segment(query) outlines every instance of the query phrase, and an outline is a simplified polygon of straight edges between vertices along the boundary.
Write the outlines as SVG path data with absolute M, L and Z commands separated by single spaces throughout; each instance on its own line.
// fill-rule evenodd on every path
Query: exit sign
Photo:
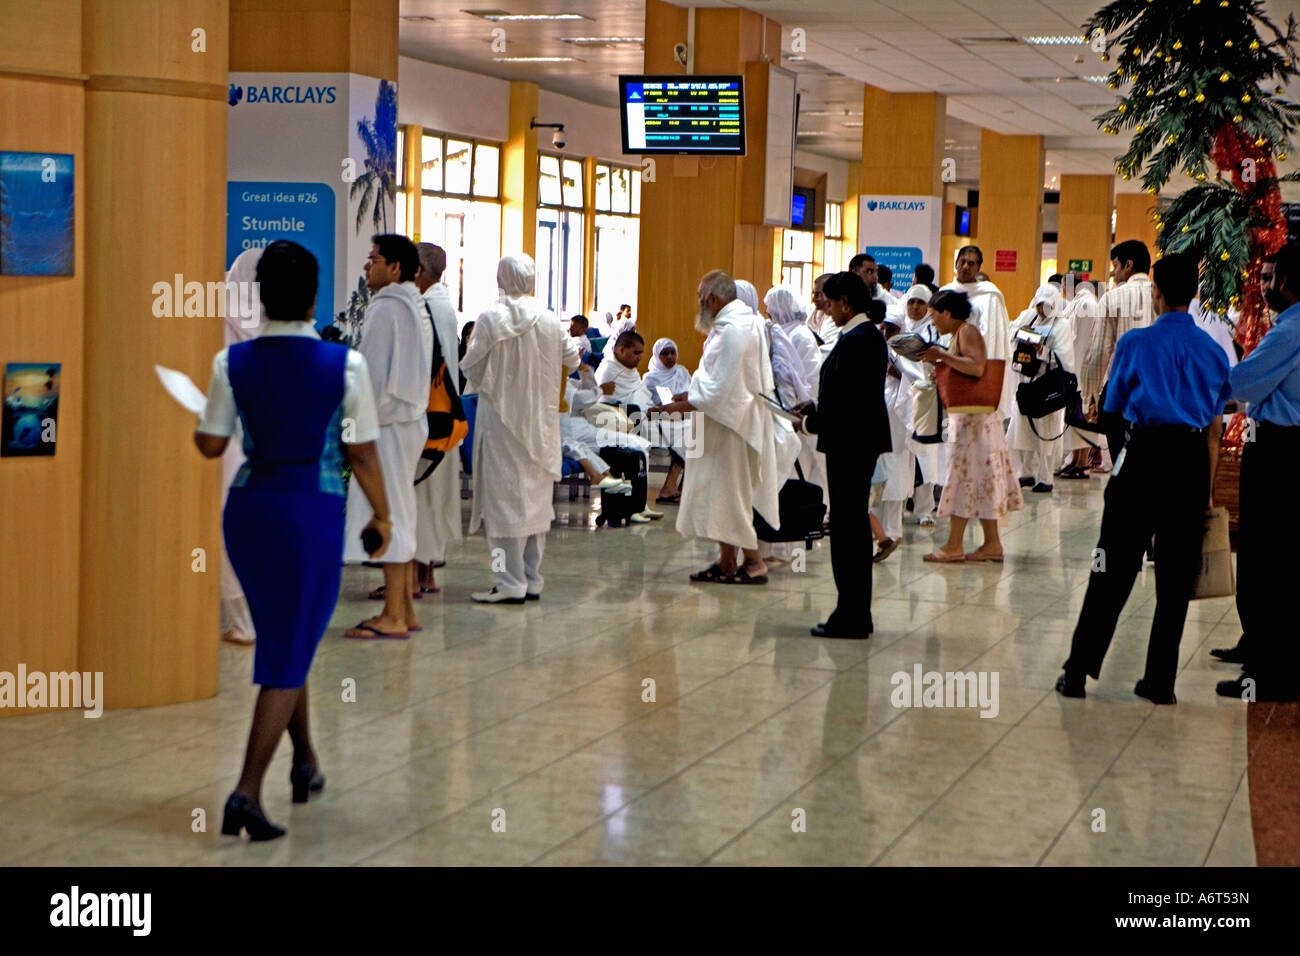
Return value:
M 1070 259 L 1068 262 L 1068 271 L 1074 273 L 1091 273 L 1093 266 L 1093 260 L 1089 259 Z

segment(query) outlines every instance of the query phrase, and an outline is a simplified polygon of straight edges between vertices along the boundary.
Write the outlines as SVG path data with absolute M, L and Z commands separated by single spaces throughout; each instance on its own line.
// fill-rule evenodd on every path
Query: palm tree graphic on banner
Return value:
M 357 122 L 357 131 L 366 151 L 364 162 L 365 171 L 351 183 L 349 199 L 360 198 L 356 213 L 355 230 L 361 233 L 367 212 L 371 213 L 372 224 L 379 233 L 387 233 L 386 200 L 395 200 L 396 188 L 395 165 L 397 102 L 395 85 L 381 79 L 376 102 L 374 119 L 364 118 Z

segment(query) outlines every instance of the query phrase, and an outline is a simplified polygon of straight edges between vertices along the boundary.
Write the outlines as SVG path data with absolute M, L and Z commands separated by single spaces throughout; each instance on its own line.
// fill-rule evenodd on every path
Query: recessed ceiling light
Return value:
M 506 57 L 493 57 L 491 61 L 501 63 L 540 63 L 563 62 L 584 62 L 577 58 L 569 56 L 508 56 Z
M 1088 41 L 1077 35 L 1071 36 L 1057 35 L 1055 36 L 1029 36 L 1021 38 L 1028 44 L 1038 46 L 1059 46 L 1082 45 Z
M 804 136 L 827 136 L 832 134 L 827 131 L 816 131 L 810 130 L 808 131 L 799 131 L 797 135 L 801 137 Z
M 863 121 L 858 121 L 854 122 L 845 122 L 841 124 L 843 127 L 850 128 L 863 128 Z
M 503 10 L 489 9 L 487 10 L 461 10 L 464 13 L 494 22 L 509 21 L 558 21 L 591 19 L 580 14 L 570 13 L 513 14 Z
M 805 59 L 805 57 L 801 55 L 795 55 L 791 56 L 787 56 L 786 59 L 789 62 L 803 62 Z
M 409 22 L 428 23 L 437 22 L 433 16 L 423 15 L 406 15 L 400 17 L 401 20 Z
M 621 36 L 598 37 L 560 37 L 562 42 L 578 45 L 609 45 L 632 44 L 644 44 L 645 37 Z

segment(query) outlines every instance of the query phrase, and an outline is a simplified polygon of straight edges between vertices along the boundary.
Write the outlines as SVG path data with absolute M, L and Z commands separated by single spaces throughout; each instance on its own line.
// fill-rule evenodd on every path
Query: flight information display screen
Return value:
M 620 91 L 623 146 L 624 153 L 643 154 L 658 153 L 716 155 L 745 155 L 743 80 L 741 76 L 638 75 L 620 77 Z

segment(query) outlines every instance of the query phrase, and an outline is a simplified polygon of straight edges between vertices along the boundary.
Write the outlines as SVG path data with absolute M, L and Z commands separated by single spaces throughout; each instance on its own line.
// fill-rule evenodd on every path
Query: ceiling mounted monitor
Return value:
M 623 152 L 631 154 L 721 155 L 743 156 L 745 152 L 743 77 L 738 75 L 679 75 L 623 75 L 619 77 Z

